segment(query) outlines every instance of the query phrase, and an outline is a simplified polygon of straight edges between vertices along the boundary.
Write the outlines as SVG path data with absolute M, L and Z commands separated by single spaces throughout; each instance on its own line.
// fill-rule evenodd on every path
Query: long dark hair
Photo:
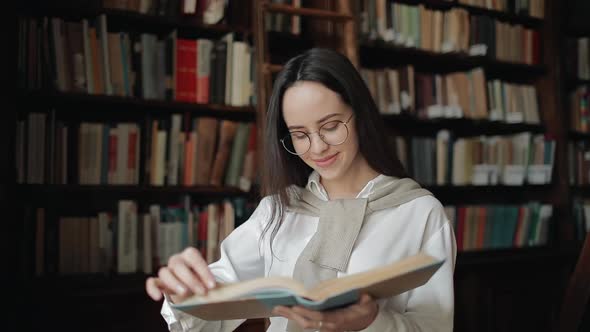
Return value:
M 377 107 L 366 85 L 358 72 L 348 58 L 338 52 L 328 49 L 314 48 L 289 60 L 277 77 L 275 81 L 266 116 L 262 177 L 262 194 L 271 196 L 272 205 L 270 219 L 263 231 L 263 236 L 273 227 L 270 240 L 272 253 L 272 242 L 282 223 L 285 208 L 288 204 L 288 188 L 293 184 L 304 188 L 312 169 L 297 156 L 289 153 L 282 147 L 279 140 L 289 132 L 283 117 L 282 103 L 285 91 L 299 81 L 310 81 L 319 83 L 338 94 L 346 104 L 351 107 L 355 115 L 355 124 L 358 135 L 359 150 L 372 168 L 379 173 L 400 178 L 408 177 L 391 144 Z

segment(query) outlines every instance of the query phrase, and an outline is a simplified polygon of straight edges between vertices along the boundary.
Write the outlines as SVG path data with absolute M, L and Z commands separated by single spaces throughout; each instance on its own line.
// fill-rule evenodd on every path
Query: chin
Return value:
M 318 167 L 314 165 L 313 169 L 318 172 L 321 177 L 326 180 L 334 180 L 340 178 L 345 172 L 344 173 L 345 168 L 340 162 L 336 162 L 335 164 L 331 166 L 326 168 Z

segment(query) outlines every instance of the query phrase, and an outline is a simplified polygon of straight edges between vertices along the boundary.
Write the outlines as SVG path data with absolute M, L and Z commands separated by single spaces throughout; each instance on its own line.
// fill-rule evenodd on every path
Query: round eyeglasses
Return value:
M 346 141 L 349 134 L 349 131 L 347 125 L 354 115 L 353 113 L 345 122 L 338 120 L 330 121 L 323 124 L 319 129 L 317 133 L 322 141 L 329 145 L 334 146 L 342 144 Z M 280 140 L 284 148 L 290 153 L 296 155 L 302 155 L 308 152 L 311 147 L 311 136 L 314 133 L 308 133 L 301 131 L 291 131 Z

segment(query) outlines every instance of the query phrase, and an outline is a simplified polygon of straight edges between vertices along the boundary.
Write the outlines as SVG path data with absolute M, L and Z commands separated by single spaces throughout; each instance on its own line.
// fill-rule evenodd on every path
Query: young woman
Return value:
M 264 142 L 264 165 L 260 168 L 265 196 L 251 217 L 222 242 L 220 260 L 208 266 L 196 249 L 190 248 L 169 258 L 168 265 L 160 269 L 157 278 L 149 278 L 146 283 L 147 293 L 155 300 L 160 300 L 164 293 L 182 297 L 197 293 L 205 293 L 219 282 L 232 282 L 267 276 L 292 276 L 310 286 L 324 279 L 344 276 L 394 262 L 421 251 L 446 261 L 425 285 L 395 297 L 376 301 L 364 293 L 359 302 L 348 307 L 326 312 L 317 312 L 298 307 L 276 307 L 268 331 L 295 331 L 303 329 L 326 331 L 453 331 L 454 299 L 453 276 L 456 254 L 455 239 L 452 228 L 439 201 L 406 175 L 392 148 L 375 103 L 361 77 L 346 57 L 334 51 L 323 49 L 312 49 L 290 60 L 277 77 L 268 110 Z M 233 331 L 243 320 L 219 321 L 204 321 L 171 309 L 166 296 L 161 312 L 171 331 Z

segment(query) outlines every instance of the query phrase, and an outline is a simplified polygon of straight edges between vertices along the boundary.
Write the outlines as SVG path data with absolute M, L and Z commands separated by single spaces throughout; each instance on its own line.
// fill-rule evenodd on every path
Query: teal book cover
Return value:
M 321 311 L 334 309 L 347 306 L 358 301 L 362 293 L 367 293 L 376 299 L 391 297 L 421 286 L 427 282 L 445 261 L 420 253 L 391 264 L 379 267 L 363 272 L 352 274 L 343 277 L 323 281 L 310 289 L 306 289 L 303 284 L 289 277 L 267 277 L 242 282 L 221 284 L 204 296 L 194 295 L 187 299 L 179 299 L 172 296 L 168 297 L 171 307 L 202 319 L 213 320 L 263 318 L 272 316 L 272 309 L 276 306 L 302 306 L 312 310 Z

